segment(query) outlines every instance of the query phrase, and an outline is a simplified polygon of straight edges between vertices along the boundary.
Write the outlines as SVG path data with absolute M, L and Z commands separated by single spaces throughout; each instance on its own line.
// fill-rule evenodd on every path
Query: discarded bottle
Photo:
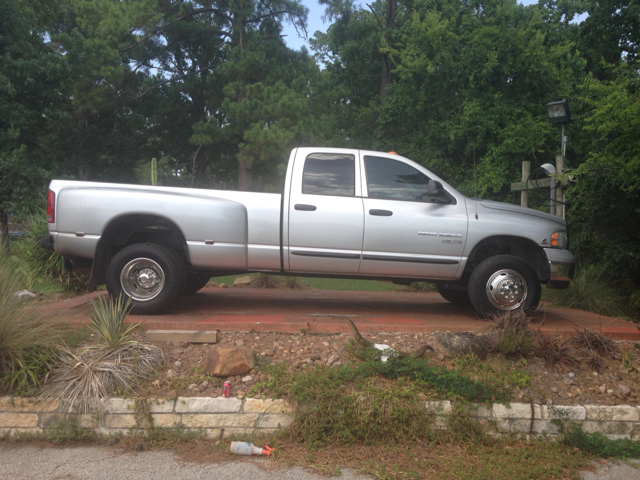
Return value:
M 251 442 L 232 442 L 230 448 L 231 453 L 243 455 L 270 455 L 274 449 L 267 446 L 263 449 L 259 447 L 254 446 Z

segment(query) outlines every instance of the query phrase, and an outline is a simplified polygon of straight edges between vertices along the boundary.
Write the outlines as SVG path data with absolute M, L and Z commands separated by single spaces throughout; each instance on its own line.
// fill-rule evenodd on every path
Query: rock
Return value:
M 606 392 L 606 388 L 605 384 L 603 384 L 598 387 L 600 393 L 603 394 Z
M 198 387 L 198 385 L 194 383 L 192 384 L 190 384 L 188 388 L 190 390 L 197 389 Z
M 495 339 L 486 335 L 477 335 L 467 332 L 444 332 L 434 339 L 431 345 L 436 352 L 446 355 L 459 355 L 472 353 L 481 359 L 485 359 L 489 351 L 493 350 L 495 346 Z
M 338 360 L 338 356 L 334 354 L 332 354 L 327 360 L 327 365 L 329 366 L 331 365 Z
M 182 366 L 182 362 L 180 361 L 175 361 L 174 363 L 175 367 L 180 368 Z
M 558 393 L 558 389 L 556 387 L 552 387 L 551 390 L 552 392 L 557 394 Z
M 272 357 L 274 354 L 274 350 L 272 349 L 265 349 L 264 352 L 265 355 L 269 357 Z
M 220 288 L 228 288 L 228 285 L 224 284 L 225 283 L 221 283 L 217 286 Z
M 27 299 L 31 299 L 36 297 L 36 294 L 33 293 L 28 290 L 21 290 L 23 291 L 16 292 L 14 296 L 18 299 L 22 299 L 26 298 Z
M 236 342 L 237 347 L 238 346 L 244 346 L 244 341 L 240 339 Z
M 205 389 L 209 386 L 209 382 L 210 381 L 206 380 L 205 381 L 204 380 L 200 386 L 201 386 L 201 388 Z
M 437 355 L 436 359 L 440 361 L 444 361 L 445 360 L 445 356 L 444 354 L 441 354 Z
M 573 378 L 575 377 L 575 374 L 571 372 L 569 374 L 568 372 L 568 377 Z
M 244 383 L 248 382 L 253 381 L 253 377 L 249 375 L 247 376 L 246 376 L 242 378 L 242 382 Z
M 249 276 L 242 276 L 244 277 L 239 277 L 234 280 L 233 285 L 235 287 L 241 287 L 250 285 L 253 280 L 253 277 Z
M 618 386 L 618 390 L 620 390 L 621 394 L 626 396 L 630 394 L 631 392 L 630 388 L 625 385 L 621 384 L 619 385 Z
M 169 378 L 173 378 L 175 376 L 175 372 L 171 369 L 169 369 L 166 373 L 165 375 Z
M 226 347 L 218 346 L 210 349 L 206 354 L 203 360 L 204 370 L 212 376 L 220 377 L 239 376 L 249 373 L 255 366 L 254 360 L 255 351 L 244 348 Z
M 174 389 L 169 392 L 168 391 L 167 397 L 172 400 L 176 400 L 178 397 L 177 390 Z
M 317 354 L 314 354 L 309 357 L 311 361 L 321 360 L 321 355 Z

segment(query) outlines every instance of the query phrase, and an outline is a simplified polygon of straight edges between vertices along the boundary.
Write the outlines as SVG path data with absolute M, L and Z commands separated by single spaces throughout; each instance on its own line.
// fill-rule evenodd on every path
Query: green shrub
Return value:
M 91 324 L 89 327 L 93 332 L 111 348 L 117 348 L 124 345 L 137 343 L 131 337 L 138 324 L 134 323 L 125 326 L 124 321 L 130 313 L 131 307 L 131 301 L 128 297 L 125 301 L 123 295 L 108 302 L 102 295 L 96 301 L 91 303 L 91 308 L 92 312 L 90 316 Z
M 629 307 L 629 299 L 622 294 L 620 286 L 606 277 L 610 272 L 610 268 L 606 265 L 596 265 L 579 268 L 568 289 L 562 290 L 544 290 L 544 298 L 555 305 L 579 309 L 612 317 L 629 317 L 632 313 Z
M 40 320 L 32 315 L 30 303 L 26 300 L 20 300 L 15 297 L 15 293 L 20 289 L 20 281 L 4 258 L 0 258 L 0 393 L 15 393 L 23 395 L 32 394 L 56 361 L 59 341 L 59 327 L 49 322 Z
M 600 433 L 587 433 L 582 430 L 582 425 L 574 423 L 570 423 L 563 434 L 563 443 L 572 447 L 580 449 L 581 451 L 588 452 L 601 457 L 628 458 L 636 458 L 640 457 L 640 442 L 627 439 L 622 439 L 612 440 Z

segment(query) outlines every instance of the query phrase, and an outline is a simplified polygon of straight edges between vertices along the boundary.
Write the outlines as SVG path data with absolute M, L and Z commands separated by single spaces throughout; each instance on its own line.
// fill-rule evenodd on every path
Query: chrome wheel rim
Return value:
M 507 311 L 516 309 L 521 307 L 526 299 L 527 295 L 527 285 L 526 281 L 518 272 L 508 269 L 504 269 L 493 274 L 488 280 L 486 286 L 486 293 L 491 304 L 501 310 Z
M 159 264 L 153 260 L 146 258 L 136 258 L 125 265 L 121 272 L 120 281 L 124 293 L 133 300 L 143 302 L 151 300 L 159 295 L 163 288 L 165 283 L 165 276 L 164 272 Z

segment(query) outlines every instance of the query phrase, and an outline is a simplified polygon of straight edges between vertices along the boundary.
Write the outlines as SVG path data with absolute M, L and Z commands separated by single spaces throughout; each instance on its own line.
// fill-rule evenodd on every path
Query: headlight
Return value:
M 566 249 L 568 244 L 568 240 L 567 233 L 563 231 L 564 232 L 554 232 L 551 237 L 551 246 L 557 248 L 562 249 Z

